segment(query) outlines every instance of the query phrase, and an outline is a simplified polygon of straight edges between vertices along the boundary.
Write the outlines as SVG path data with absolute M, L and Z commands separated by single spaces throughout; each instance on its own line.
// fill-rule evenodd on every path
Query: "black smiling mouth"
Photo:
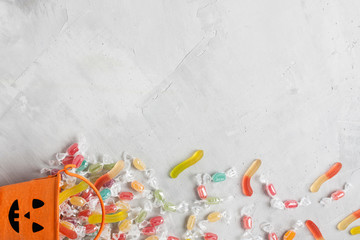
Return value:
M 8 217 L 9 219 L 10 224 L 14 231 L 16 231 L 18 234 L 19 232 L 19 221 L 15 219 L 19 219 L 19 212 L 18 214 L 19 209 L 19 205 L 18 200 L 15 200 L 12 204 L 10 208 Z M 44 202 L 38 199 L 33 199 L 32 204 L 33 209 L 41 208 L 44 204 Z M 39 224 L 35 222 L 33 222 L 32 225 L 32 229 L 33 233 L 38 232 L 44 229 L 44 227 Z M 29 219 L 30 219 L 30 212 L 27 212 L 24 216 Z

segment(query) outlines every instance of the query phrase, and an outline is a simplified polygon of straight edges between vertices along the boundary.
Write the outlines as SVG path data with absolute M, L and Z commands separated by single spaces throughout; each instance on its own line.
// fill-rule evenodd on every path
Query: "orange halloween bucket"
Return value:
M 60 181 L 61 177 L 60 172 L 64 172 L 69 175 L 79 178 L 90 186 L 94 190 L 100 201 L 102 212 L 102 221 L 98 233 L 94 239 L 98 239 L 103 229 L 105 220 L 105 210 L 103 201 L 97 188 L 87 179 L 77 174 L 68 171 L 76 165 L 66 165 L 57 175 L 41 178 L 26 182 L 0 187 L 0 239 L 18 240 L 50 240 L 59 239 L 59 203 Z

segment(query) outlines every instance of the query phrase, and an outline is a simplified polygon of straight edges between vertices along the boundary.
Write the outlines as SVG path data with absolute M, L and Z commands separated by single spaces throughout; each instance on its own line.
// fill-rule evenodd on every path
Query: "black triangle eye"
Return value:
M 34 222 L 33 224 L 32 222 L 32 230 L 34 233 L 42 230 L 43 228 L 44 230 L 44 227 Z
M 24 216 L 29 219 L 30 219 L 30 212 L 29 212 L 24 215 Z
M 33 199 L 32 204 L 33 209 L 36 209 L 42 207 L 44 204 L 44 202 L 38 199 Z

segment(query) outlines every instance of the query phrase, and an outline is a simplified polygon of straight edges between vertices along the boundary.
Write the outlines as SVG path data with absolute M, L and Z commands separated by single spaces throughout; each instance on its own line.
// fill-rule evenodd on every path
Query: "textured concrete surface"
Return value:
M 247 203 L 256 202 L 254 233 L 261 234 L 258 225 L 264 221 L 271 221 L 280 236 L 298 219 L 311 219 L 318 224 L 326 239 L 359 239 L 336 229 L 337 222 L 351 212 L 360 208 L 360 173 L 351 175 L 354 169 L 360 168 L 360 103 L 360 54 L 360 2 L 355 0 L 317 1 L 235 1 L 193 0 L 133 1 L 113 0 L 103 1 L 81 0 L 77 1 L 37 0 L 25 1 L 1 0 L 0 8 L 0 186 L 40 177 L 39 169 L 45 166 L 54 153 L 64 149 L 79 133 L 86 136 L 94 153 L 107 153 L 119 158 L 124 149 L 140 157 L 156 170 L 167 195 L 177 200 L 195 198 L 193 174 L 197 173 L 221 171 L 233 166 L 243 173 L 255 157 L 264 160 L 259 172 L 268 172 L 282 199 L 298 199 L 308 194 L 314 203 L 309 207 L 284 212 L 271 209 L 258 181 L 253 182 L 255 194 L 251 199 L 242 196 L 238 178 L 220 185 L 208 186 L 212 195 L 235 195 L 236 200 L 226 207 L 236 212 Z M 174 181 L 167 176 L 171 167 L 191 154 L 194 149 L 205 149 L 205 158 Z M 308 190 L 313 180 L 325 171 L 337 160 L 345 165 L 337 177 L 323 186 L 317 194 L 310 194 Z M 346 181 L 351 181 L 355 186 L 344 199 L 324 209 L 317 201 L 342 186 Z M 210 230 L 217 233 L 221 239 L 239 239 L 243 232 L 236 217 L 229 226 L 217 222 Z M 173 216 L 173 234 L 182 234 L 185 216 Z M 313 239 L 305 228 L 299 231 L 298 239 Z

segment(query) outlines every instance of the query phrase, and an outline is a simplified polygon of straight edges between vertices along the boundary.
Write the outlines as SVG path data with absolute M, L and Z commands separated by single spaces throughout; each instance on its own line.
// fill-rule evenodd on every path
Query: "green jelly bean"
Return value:
M 83 160 L 83 161 L 79 168 L 76 169 L 76 172 L 84 171 L 89 165 L 89 163 L 85 160 Z
M 113 163 L 109 164 L 105 164 L 103 167 L 103 169 L 108 171 L 112 169 L 115 165 L 117 163 Z
M 135 222 L 138 223 L 142 223 L 145 219 L 147 215 L 147 212 L 145 210 L 141 210 L 137 217 L 136 216 Z
M 164 210 L 170 212 L 175 212 L 176 210 L 176 205 L 172 203 L 168 202 L 165 202 L 163 206 Z
M 96 180 L 104 174 L 99 173 L 95 173 L 97 174 L 91 174 L 89 178 L 89 179 L 91 183 L 95 183 Z
M 222 201 L 221 200 L 219 197 L 209 197 L 206 199 L 207 203 L 208 204 L 213 205 L 218 204 Z
M 100 190 L 100 194 L 103 200 L 104 200 L 108 199 L 111 195 L 111 193 L 110 189 L 107 188 L 103 189 L 101 192 Z
M 216 173 L 212 175 L 212 181 L 215 182 L 221 182 L 226 180 L 226 174 L 224 173 Z
M 89 168 L 89 172 L 92 173 L 96 173 L 100 172 L 103 168 L 103 165 L 101 163 L 97 163 L 95 164 L 91 164 Z
M 154 192 L 154 195 L 155 199 L 159 201 L 164 202 L 165 199 L 163 191 L 158 189 L 159 190 L 155 190 Z

